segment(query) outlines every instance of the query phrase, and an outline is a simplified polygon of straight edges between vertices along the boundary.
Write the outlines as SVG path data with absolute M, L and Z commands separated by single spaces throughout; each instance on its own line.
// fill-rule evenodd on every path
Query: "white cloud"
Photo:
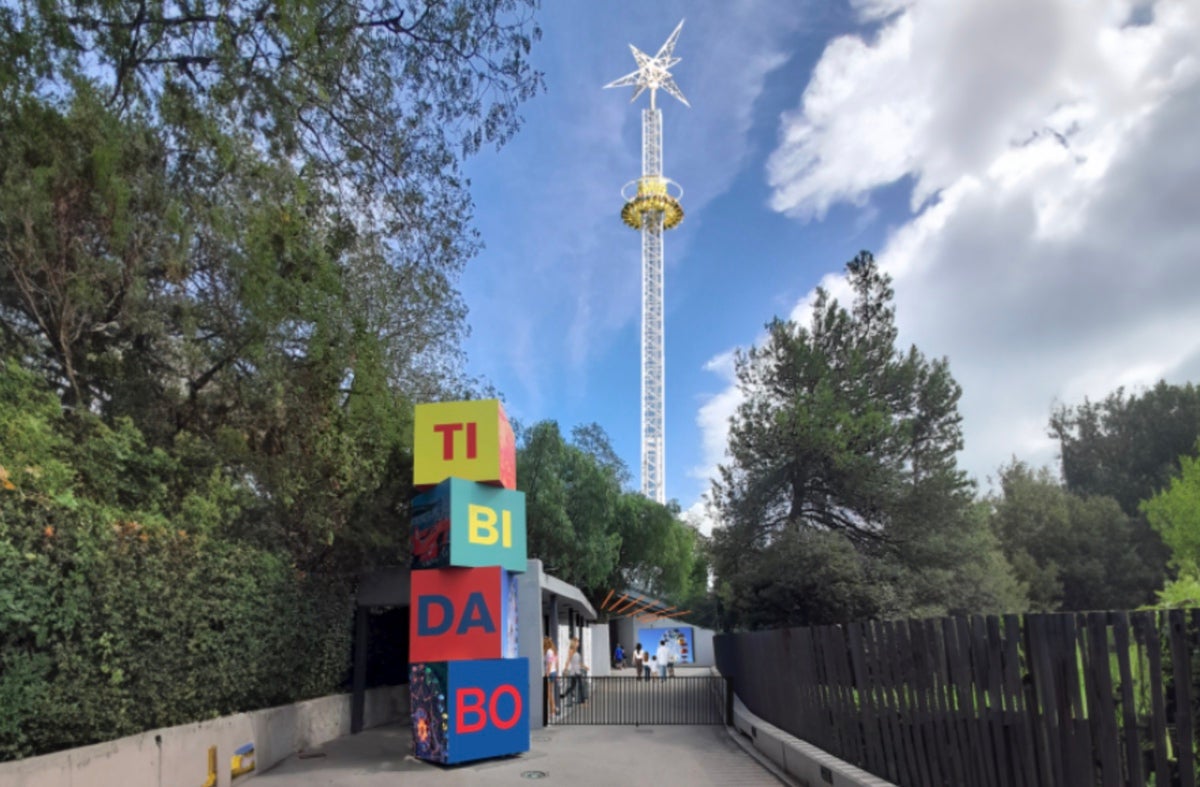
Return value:
M 711 536 L 713 529 L 716 524 L 716 514 L 709 506 L 707 500 L 701 498 L 682 513 L 682 520 L 706 536 Z
M 735 351 L 730 350 L 711 359 L 705 364 L 704 369 L 718 374 L 726 386 L 721 392 L 706 399 L 697 414 L 696 421 L 701 433 L 703 463 L 689 470 L 689 477 L 705 480 L 715 477 L 717 466 L 725 460 L 725 452 L 728 439 L 729 420 L 743 400 L 740 390 L 735 385 L 734 361 Z
M 783 117 L 779 144 L 766 170 L 774 209 L 804 219 L 821 216 L 835 203 L 864 204 L 873 190 L 908 176 L 915 184 L 911 216 L 895 228 L 878 258 L 895 279 L 900 337 L 934 356 L 947 355 L 962 386 L 966 445 L 962 465 L 981 479 L 1013 454 L 1039 463 L 1055 460 L 1045 428 L 1052 405 L 1104 395 L 1120 385 L 1137 386 L 1196 372 L 1200 355 L 1200 136 L 1200 5 L 1190 0 L 1159 0 L 1148 13 L 1144 4 L 1047 0 L 885 2 L 859 0 L 865 20 L 885 18 L 870 40 L 849 35 L 829 43 L 796 110 Z M 794 318 L 807 312 L 808 299 L 797 306 Z

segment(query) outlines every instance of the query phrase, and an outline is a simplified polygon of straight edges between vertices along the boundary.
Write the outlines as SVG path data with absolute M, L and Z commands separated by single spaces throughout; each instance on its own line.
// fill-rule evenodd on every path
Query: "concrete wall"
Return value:
M 734 727 L 763 755 L 805 787 L 824 787 L 829 784 L 835 787 L 897 787 L 891 783 L 844 762 L 818 748 L 807 743 L 764 721 L 749 711 L 739 698 L 734 698 Z
M 715 666 L 716 664 L 713 640 L 715 632 L 707 628 L 693 627 L 693 642 L 695 649 L 695 666 Z
M 607 623 L 589 624 L 588 629 L 590 636 L 591 649 L 588 655 L 588 665 L 592 676 L 605 677 L 611 675 L 612 651 L 609 640 L 609 628 Z
M 543 572 L 543 563 L 537 559 L 529 559 L 525 573 L 518 575 L 517 583 L 518 593 L 518 654 L 529 659 L 529 689 L 528 693 L 529 717 L 531 730 L 543 728 L 543 707 L 545 688 L 542 642 L 542 620 L 543 612 L 540 585 Z
M 204 785 L 208 775 L 208 747 L 217 746 L 217 787 L 227 787 L 253 779 L 253 772 L 231 781 L 230 760 L 236 748 L 253 742 L 256 772 L 264 771 L 299 750 L 315 747 L 350 733 L 350 694 L 343 694 L 185 725 L 151 731 L 103 743 L 0 764 L 0 785 L 11 787 L 174 787 L 178 785 Z M 368 689 L 364 712 L 364 729 L 408 718 L 408 686 Z

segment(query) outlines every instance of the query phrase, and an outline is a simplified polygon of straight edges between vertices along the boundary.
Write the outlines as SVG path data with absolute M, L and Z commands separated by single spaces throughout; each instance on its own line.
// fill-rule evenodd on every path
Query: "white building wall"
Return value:
M 591 669 L 591 674 L 600 677 L 611 675 L 612 651 L 609 640 L 609 629 L 607 623 L 598 623 L 588 626 L 586 634 L 591 644 L 589 665 Z

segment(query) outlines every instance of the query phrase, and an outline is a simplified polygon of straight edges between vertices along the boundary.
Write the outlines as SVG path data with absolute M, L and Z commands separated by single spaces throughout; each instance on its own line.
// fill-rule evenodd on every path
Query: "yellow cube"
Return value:
M 419 404 L 415 407 L 414 443 L 414 484 L 418 489 L 434 486 L 451 477 L 495 485 L 508 489 L 516 489 L 516 464 L 514 435 L 499 399 Z

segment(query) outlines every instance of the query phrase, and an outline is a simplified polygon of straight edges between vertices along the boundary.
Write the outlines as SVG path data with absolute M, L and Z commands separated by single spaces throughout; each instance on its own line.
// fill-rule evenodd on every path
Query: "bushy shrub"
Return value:
M 212 520 L 238 496 L 230 479 L 200 478 L 173 508 L 167 490 L 177 484 L 180 467 L 168 453 L 149 450 L 128 422 L 111 429 L 85 413 L 63 418 L 56 397 L 15 366 L 0 367 L 0 629 L 0 760 L 48 752 L 166 726 L 328 694 L 341 687 L 349 662 L 353 598 L 347 581 L 303 575 L 283 553 L 239 543 L 215 530 Z M 195 512 L 208 512 L 208 521 L 190 527 Z M 67 439 L 85 432 L 86 440 Z

